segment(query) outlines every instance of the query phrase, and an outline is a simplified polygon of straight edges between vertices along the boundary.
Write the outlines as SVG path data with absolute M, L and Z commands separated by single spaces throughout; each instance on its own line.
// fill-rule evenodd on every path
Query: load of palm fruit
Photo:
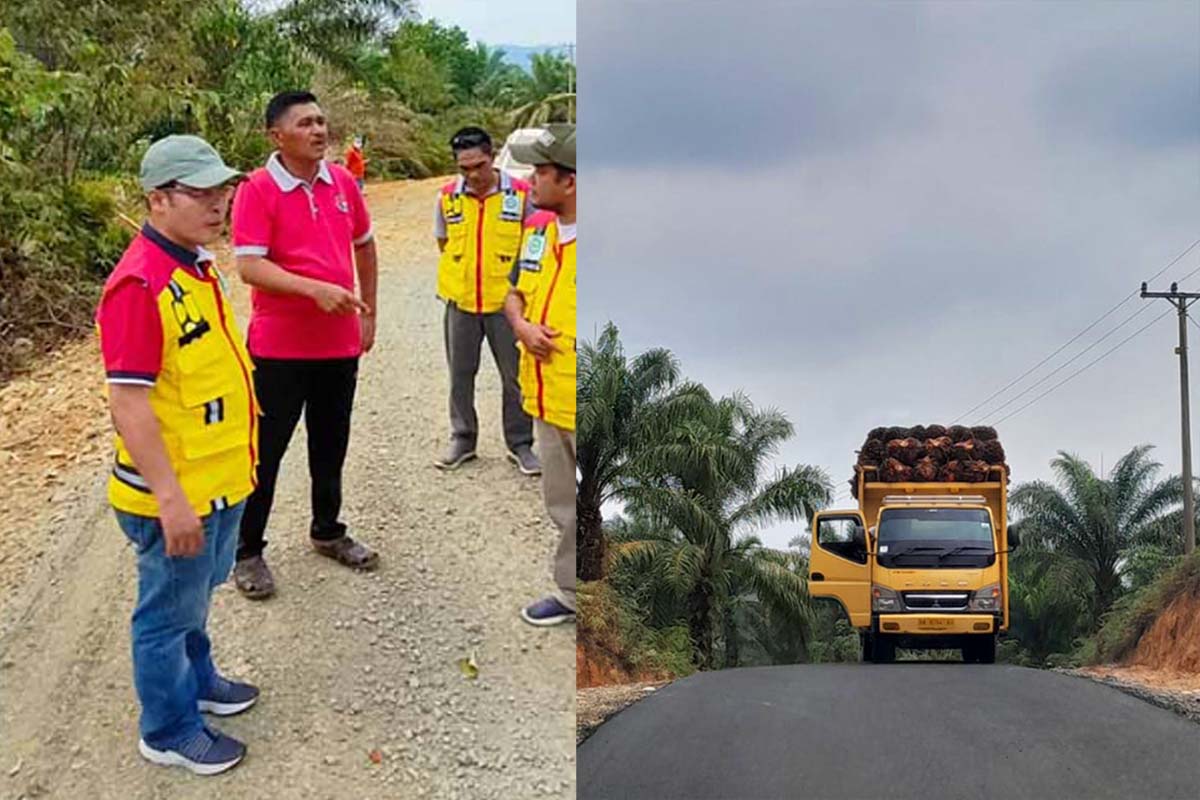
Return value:
M 879 427 L 871 430 L 857 456 L 858 468 L 866 472 L 867 481 L 902 482 L 981 482 L 995 478 L 994 466 L 1003 466 L 1007 475 L 1006 454 L 995 429 L 989 426 L 970 427 L 959 425 L 934 425 L 907 427 Z M 857 474 L 850 482 L 852 492 L 857 496 L 858 483 Z

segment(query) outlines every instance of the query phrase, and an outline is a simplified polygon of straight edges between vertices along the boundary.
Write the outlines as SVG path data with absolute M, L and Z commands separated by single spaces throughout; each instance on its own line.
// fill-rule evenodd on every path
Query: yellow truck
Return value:
M 810 596 L 838 601 L 860 636 L 863 660 L 884 663 L 895 661 L 896 649 L 961 649 L 965 663 L 995 663 L 997 635 L 1008 629 L 1008 553 L 1020 544 L 1007 525 L 1007 475 L 1005 466 L 992 465 L 984 482 L 884 482 L 875 467 L 856 467 L 858 510 L 822 511 L 813 517 L 809 580 Z

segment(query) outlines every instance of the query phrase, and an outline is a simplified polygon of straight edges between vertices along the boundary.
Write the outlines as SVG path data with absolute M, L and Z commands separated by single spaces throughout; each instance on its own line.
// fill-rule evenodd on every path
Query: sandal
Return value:
M 271 572 L 262 556 L 258 555 L 237 561 L 233 573 L 235 586 L 242 595 L 250 599 L 265 599 L 275 594 L 275 586 Z
M 357 542 L 348 535 L 344 535 L 336 539 L 326 541 L 313 539 L 311 541 L 315 550 L 320 554 L 333 559 L 344 565 L 357 570 L 371 570 L 377 565 L 378 557 L 377 553 L 361 543 Z

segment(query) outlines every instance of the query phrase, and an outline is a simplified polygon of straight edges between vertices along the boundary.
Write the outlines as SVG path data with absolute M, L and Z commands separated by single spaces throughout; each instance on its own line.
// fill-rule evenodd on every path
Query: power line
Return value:
M 1102 354 L 1098 357 L 1030 401 L 994 423 L 993 426 L 998 425 L 1020 413 L 1105 358 L 1164 318 L 1172 312 L 1167 310 Z
M 1136 289 L 1069 340 L 1022 374 L 966 412 L 958 416 L 952 424 L 956 424 L 976 411 L 1017 384 L 1051 360 L 1139 294 Z M 1185 257 L 1200 244 L 1200 239 L 1197 239 L 1156 274 L 1148 280 L 1152 281 L 1156 279 Z
M 1014 403 L 1068 367 L 1086 353 L 1130 323 L 1150 306 L 1142 306 L 1138 310 L 1124 318 L 1121 323 L 1077 353 L 1053 369 L 1017 395 L 990 411 L 984 416 L 994 416 Z M 1185 275 L 1177 283 L 1185 281 L 1200 271 L 1200 265 Z M 998 422 L 991 422 L 992 427 Z
M 1029 386 L 1000 405 L 984 415 L 984 424 L 988 424 L 985 418 L 994 416 L 1044 383 L 1084 355 L 1150 308 L 1150 306 L 1143 305 L 1135 312 L 1127 317 L 1116 326 L 1099 338 Z

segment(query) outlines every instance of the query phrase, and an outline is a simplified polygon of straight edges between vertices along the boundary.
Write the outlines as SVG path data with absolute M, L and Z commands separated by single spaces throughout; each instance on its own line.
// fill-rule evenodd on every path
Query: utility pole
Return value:
M 1191 554 L 1195 547 L 1195 510 L 1192 471 L 1187 337 L 1187 308 L 1200 297 L 1200 293 L 1179 292 L 1177 283 L 1172 283 L 1169 292 L 1149 292 L 1144 281 L 1141 286 L 1141 298 L 1165 298 L 1177 308 L 1179 324 L 1179 346 L 1175 349 L 1180 359 L 1183 490 L 1184 494 L 1183 525 L 1185 554 Z

